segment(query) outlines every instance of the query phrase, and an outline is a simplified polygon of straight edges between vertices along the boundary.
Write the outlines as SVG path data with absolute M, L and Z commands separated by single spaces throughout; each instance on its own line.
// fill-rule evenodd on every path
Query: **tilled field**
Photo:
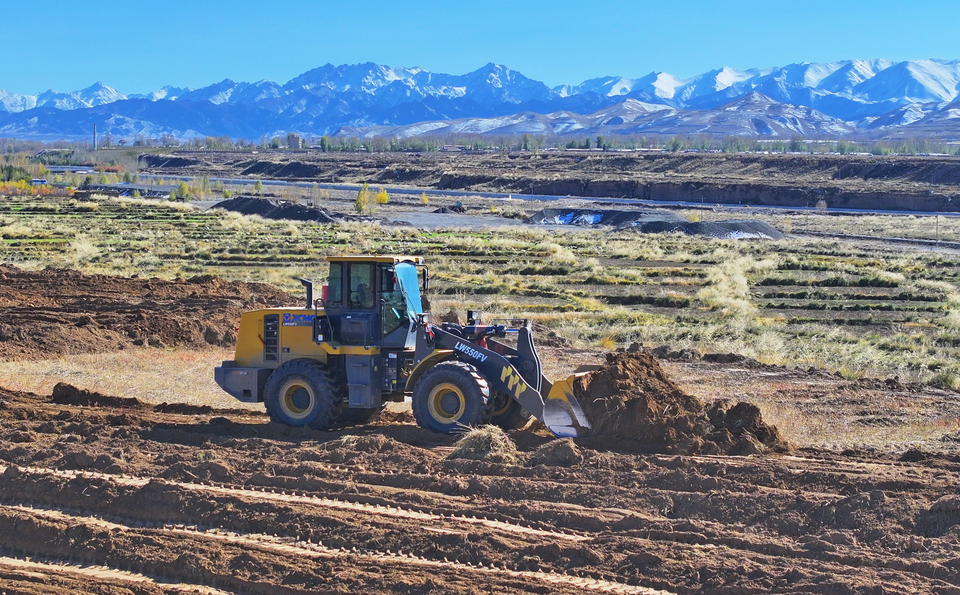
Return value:
M 663 350 L 664 370 L 677 379 L 679 390 L 664 376 L 622 376 L 606 382 L 614 397 L 629 387 L 676 396 L 660 413 L 678 433 L 687 419 L 670 407 L 696 404 L 681 389 L 705 402 L 758 399 L 781 409 L 777 422 L 789 441 L 803 421 L 821 420 L 824 448 L 814 436 L 796 448 L 747 456 L 707 455 L 703 441 L 659 450 L 630 437 L 630 428 L 618 424 L 619 437 L 555 440 L 534 427 L 509 433 L 517 451 L 479 460 L 455 459 L 455 439 L 418 429 L 408 411 L 390 410 L 374 425 L 326 433 L 272 424 L 262 412 L 183 404 L 145 403 L 121 394 L 105 395 L 60 384 L 47 395 L 0 389 L 0 593 L 583 593 L 685 593 L 960 594 L 960 435 L 955 424 L 960 412 L 958 393 L 887 379 L 848 380 L 822 371 L 773 367 L 730 354 L 698 358 Z M 0 355 L 17 360 L 124 348 L 149 357 L 153 349 L 226 343 L 239 311 L 292 298 L 261 285 L 228 283 L 205 277 L 176 282 L 81 275 L 67 271 L 30 272 L 4 266 L 0 287 Z M 877 438 L 868 432 L 918 427 L 941 429 L 912 444 Z M 559 344 L 541 351 L 550 361 L 597 359 Z M 623 354 L 610 361 L 645 362 L 650 354 Z
M 511 464 L 449 458 L 454 440 L 417 429 L 407 413 L 394 413 L 372 426 L 328 433 L 275 425 L 256 412 L 147 404 L 135 400 L 74 391 L 62 385 L 51 397 L 0 390 L 0 581 L 6 593 L 222 593 L 378 592 L 389 593 L 581 593 L 960 593 L 960 457 L 912 452 L 896 457 L 879 453 L 802 450 L 788 456 L 728 457 L 646 455 L 596 450 L 590 440 L 558 441 L 531 431 L 513 432 L 520 458 Z

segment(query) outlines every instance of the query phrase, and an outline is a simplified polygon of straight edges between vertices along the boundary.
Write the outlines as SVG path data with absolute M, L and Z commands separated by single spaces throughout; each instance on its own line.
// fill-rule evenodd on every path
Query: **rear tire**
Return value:
M 272 421 L 293 426 L 308 426 L 314 429 L 325 431 L 335 426 L 341 415 L 345 399 L 345 389 L 336 379 L 333 373 L 322 363 L 311 360 L 300 359 L 287 362 L 278 367 L 269 377 L 265 387 L 265 401 L 266 409 Z
M 489 423 L 493 404 L 487 382 L 479 373 L 474 366 L 458 361 L 446 361 L 438 364 L 424 374 L 413 388 L 412 403 L 412 411 L 418 425 L 423 428 L 438 433 L 451 434 L 464 432 L 470 429 Z
M 505 430 L 514 430 L 522 428 L 527 425 L 530 419 L 530 413 L 524 410 L 520 403 L 505 393 L 496 390 L 493 397 L 493 411 L 491 423 Z

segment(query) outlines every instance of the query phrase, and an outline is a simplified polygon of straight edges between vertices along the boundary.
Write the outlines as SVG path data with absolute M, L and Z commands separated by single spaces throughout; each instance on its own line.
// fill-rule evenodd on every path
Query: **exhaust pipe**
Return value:
M 300 281 L 302 285 L 306 288 L 306 308 L 310 309 L 314 308 L 313 289 L 313 282 L 304 278 L 301 278 Z

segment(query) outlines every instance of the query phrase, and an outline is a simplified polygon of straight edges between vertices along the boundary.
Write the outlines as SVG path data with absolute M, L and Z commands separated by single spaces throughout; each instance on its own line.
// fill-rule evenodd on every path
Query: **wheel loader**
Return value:
M 419 426 L 438 433 L 455 433 L 490 423 L 512 430 L 524 426 L 532 415 L 558 437 L 582 436 L 592 428 L 572 390 L 575 375 L 553 384 L 543 375 L 529 320 L 484 324 L 476 313 L 468 312 L 466 325 L 449 322 L 434 324 L 423 306 L 422 294 L 427 293 L 429 274 L 422 257 L 394 256 L 329 256 L 329 276 L 319 298 L 314 300 L 313 282 L 301 279 L 307 294 L 303 308 L 266 308 L 242 314 L 234 359 L 215 368 L 215 380 L 222 389 L 242 402 L 263 402 L 272 421 L 324 430 L 365 423 L 377 417 L 388 401 L 410 401 L 414 417 Z

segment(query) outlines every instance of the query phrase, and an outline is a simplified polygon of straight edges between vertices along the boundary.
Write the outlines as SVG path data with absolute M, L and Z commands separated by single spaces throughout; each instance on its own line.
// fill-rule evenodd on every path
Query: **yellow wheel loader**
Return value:
M 263 402 L 272 421 L 322 430 L 365 423 L 375 418 L 388 401 L 410 400 L 414 417 L 421 427 L 440 433 L 453 433 L 491 423 L 510 430 L 524 426 L 531 415 L 559 437 L 583 436 L 591 427 L 571 387 L 576 375 L 554 384 L 543 376 L 529 321 L 506 321 L 485 326 L 474 313 L 469 313 L 466 325 L 451 323 L 432 324 L 422 305 L 421 293 L 428 290 L 428 273 L 422 257 L 390 256 L 329 256 L 329 278 L 316 302 L 311 281 L 302 280 L 307 296 L 304 308 L 267 308 L 242 314 L 234 359 L 214 368 L 217 385 L 242 402 Z M 515 334 L 515 347 L 503 339 Z

